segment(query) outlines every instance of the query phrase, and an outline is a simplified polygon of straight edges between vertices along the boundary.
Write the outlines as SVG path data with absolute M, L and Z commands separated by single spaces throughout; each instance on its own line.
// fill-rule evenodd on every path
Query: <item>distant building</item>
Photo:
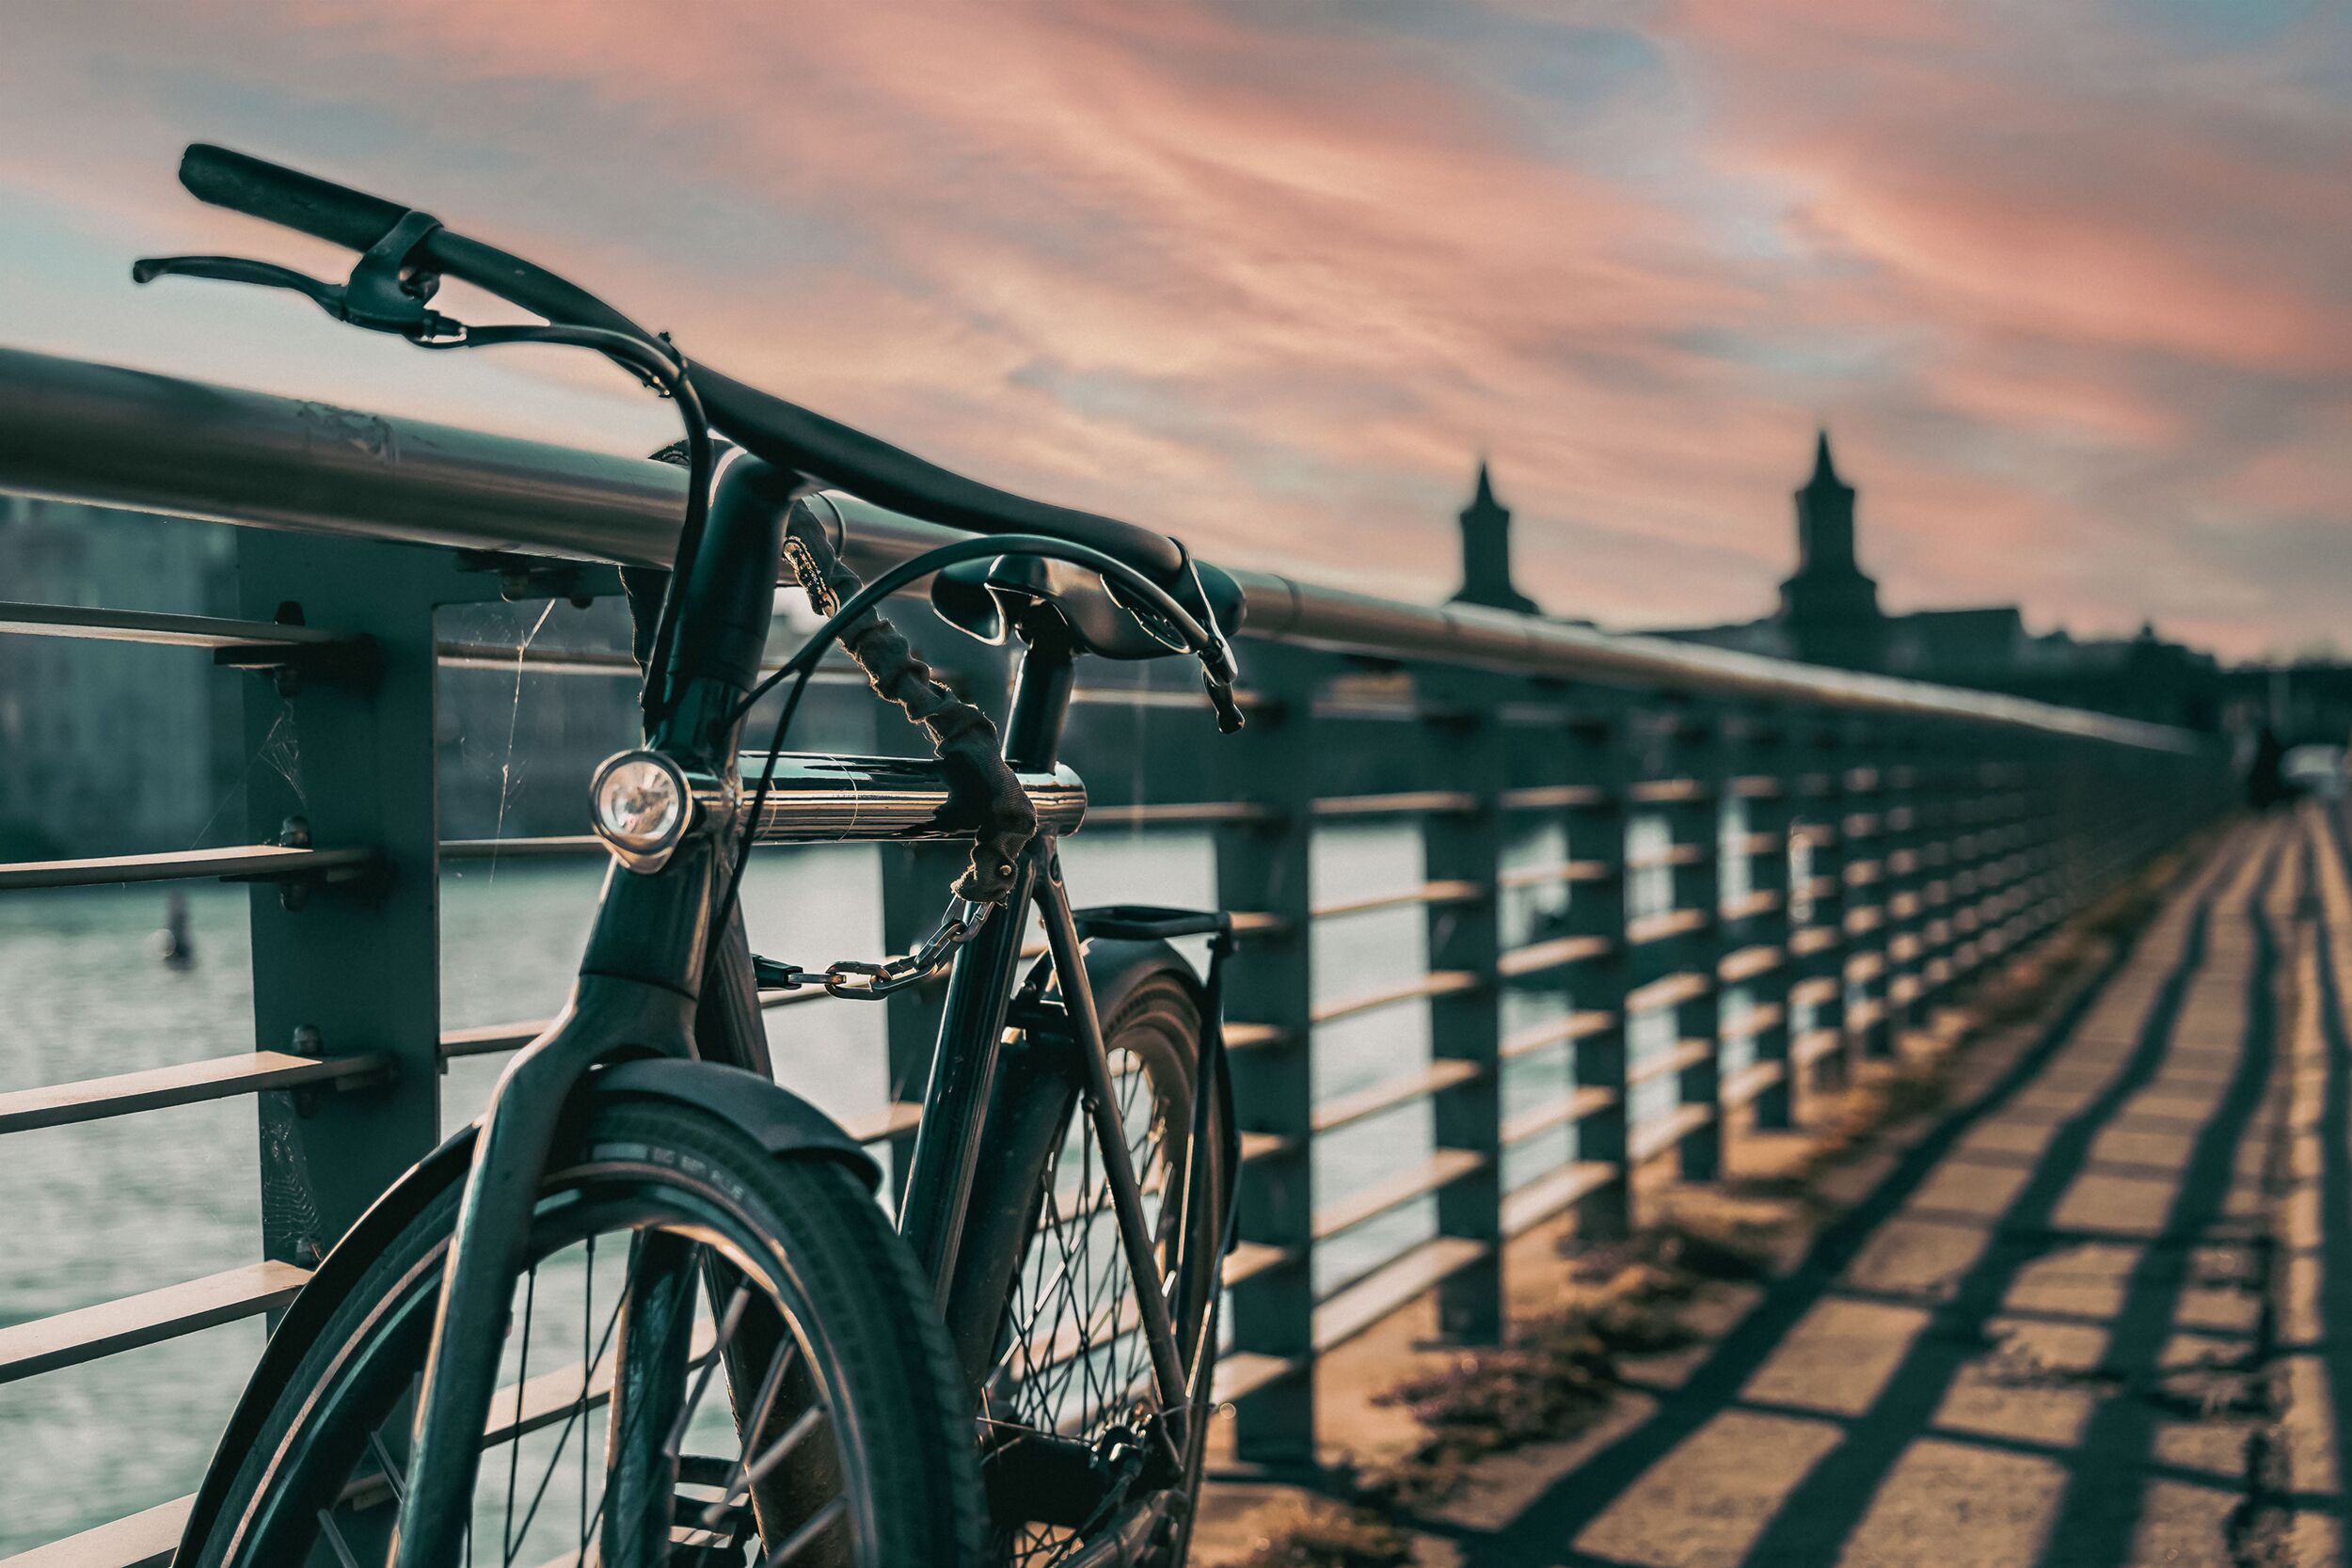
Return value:
M 1876 581 L 1863 571 L 1856 558 L 1855 489 L 1837 474 L 1825 432 L 1817 439 L 1812 475 L 1794 494 L 1798 554 L 1797 569 L 1781 584 L 1779 610 L 1759 620 L 1723 626 L 1660 629 L 1658 635 L 1786 658 L 2029 697 L 2057 704 L 2203 729 L 2218 726 L 2222 707 L 2221 674 L 2213 656 L 2160 638 L 2150 625 L 2131 639 L 2076 640 L 2063 630 L 2029 633 L 2015 604 L 1888 614 L 1880 607 Z
M 1826 432 L 1818 435 L 1811 474 L 1793 494 L 1798 564 L 1780 586 L 1777 612 L 1760 619 L 1721 626 L 1656 629 L 1652 634 L 1777 657 L 2024 696 L 2065 705 L 2202 729 L 2219 727 L 2225 707 L 2224 678 L 2213 656 L 2161 638 L 2150 625 L 2130 639 L 2077 640 L 2062 629 L 2038 635 L 2027 630 L 2018 606 L 2005 605 L 1888 613 L 1879 605 L 1878 585 L 1857 560 L 1856 491 L 1837 471 Z M 1543 610 L 1513 585 L 1509 551 L 1510 513 L 1496 499 L 1487 464 L 1481 462 L 1473 499 L 1460 515 L 1464 582 L 1452 600 L 1541 615 Z
M 1500 503 L 1493 491 L 1487 464 L 1480 461 L 1474 497 L 1459 516 L 1463 559 L 1463 583 L 1451 601 L 1540 615 L 1539 607 L 1512 585 L 1509 534 L 1511 513 Z
M 65 856 L 164 851 L 247 842 L 246 782 L 278 772 L 301 776 L 299 702 L 259 752 L 246 745 L 244 702 L 266 676 L 217 669 L 208 650 L 7 632 L 0 640 L 0 862 Z M 635 677 L 573 673 L 518 660 L 516 649 L 621 651 L 629 641 L 627 610 L 617 598 L 580 611 L 558 600 L 444 606 L 437 626 L 449 655 L 439 676 L 435 716 L 441 833 L 453 839 L 583 832 L 587 782 L 596 762 L 640 739 Z M 238 617 L 237 528 L 0 493 L 0 601 Z M 825 680 L 813 689 L 794 725 L 798 744 L 865 752 L 900 744 L 902 726 L 878 725 L 865 687 Z M 788 645 L 798 641 L 780 619 L 774 636 Z
M 1887 622 L 1878 603 L 1876 581 L 1859 570 L 1854 552 L 1855 490 L 1836 473 L 1825 431 L 1818 439 L 1814 470 L 1806 484 L 1795 492 L 1799 557 L 1797 570 L 1780 585 L 1780 623 L 1794 656 L 1806 661 L 1854 668 L 1876 668 L 1885 660 Z
M 241 835 L 242 807 L 223 807 L 238 775 L 237 692 L 232 678 L 216 673 L 206 650 L 11 634 L 0 637 L 0 861 L 60 853 L 188 847 L 213 825 Z M 214 615 L 234 613 L 234 551 L 229 530 L 44 499 L 0 494 L 0 600 Z

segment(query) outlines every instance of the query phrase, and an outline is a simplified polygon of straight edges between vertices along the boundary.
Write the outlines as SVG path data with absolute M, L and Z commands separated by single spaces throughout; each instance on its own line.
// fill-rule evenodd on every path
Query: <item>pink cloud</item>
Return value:
M 1530 55 L 1588 48 L 1539 6 L 1460 6 L 1419 37 L 1337 7 L 675 7 L 425 3 L 395 8 L 213 6 L 156 15 L 139 61 L 58 12 L 30 24 L 0 79 L 31 133 L 0 149 L 0 184 L 78 208 L 89 229 L 312 253 L 178 199 L 167 178 L 173 143 L 208 135 L 327 167 L 570 269 L 725 367 L 998 481 L 1191 533 L 1213 553 L 1425 598 L 1451 587 L 1450 516 L 1481 449 L 1518 513 L 1524 583 L 1559 610 L 1621 621 L 1695 623 L 1761 610 L 1788 562 L 1788 500 L 1816 420 L 1829 420 L 1865 486 L 1865 546 L 1899 604 L 2024 598 L 2035 617 L 2128 626 L 2150 610 L 2180 614 L 2249 652 L 2277 635 L 2261 604 L 2278 563 L 2211 547 L 2268 514 L 2342 508 L 2327 435 L 2352 364 L 2352 195 L 2339 177 L 2352 110 L 2312 84 L 2310 39 L 2273 40 L 2204 60 L 2124 15 L 1878 3 L 1664 7 L 1645 14 L 1641 62 L 1569 90 L 1520 71 Z M 203 356 L 184 330 L 141 351 L 191 372 L 453 414 L 543 435 L 597 406 L 596 439 L 639 440 L 644 412 L 581 369 L 365 379 L 317 328 Z M 543 406 L 511 394 L 518 375 L 564 390 Z M 112 105 L 103 125 L 76 107 L 103 79 Z

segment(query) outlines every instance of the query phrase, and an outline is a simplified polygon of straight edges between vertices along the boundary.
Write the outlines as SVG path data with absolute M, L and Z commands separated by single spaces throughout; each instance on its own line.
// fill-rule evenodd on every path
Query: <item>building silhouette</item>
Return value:
M 1535 602 L 1518 591 L 1512 582 L 1509 531 L 1511 514 L 1494 496 L 1488 464 L 1483 458 L 1478 468 L 1474 496 L 1459 515 L 1463 560 L 1463 584 L 1450 601 L 1535 614 L 1542 613 Z
M 1826 431 L 1817 434 L 1811 473 L 1793 494 L 1797 566 L 1779 587 L 1779 605 L 1770 616 L 1726 625 L 1644 629 L 1651 634 L 1776 657 L 2024 696 L 2066 705 L 2202 729 L 2217 727 L 2224 705 L 2223 676 L 2213 656 L 2164 639 L 2150 625 L 2129 639 L 2078 640 L 2064 630 L 2030 632 L 2016 604 L 1888 612 L 1880 604 L 1878 583 L 1862 566 L 1858 553 L 1857 489 L 1839 473 Z M 1482 462 L 1477 493 L 1462 515 L 1465 587 L 1457 601 L 1504 605 L 1543 613 L 1510 585 L 1506 513 L 1494 501 L 1488 470 Z
M 278 699 L 281 721 L 258 751 L 246 744 L 245 704 L 267 675 L 217 669 L 209 650 L 51 636 L 0 635 L 0 863 L 63 856 L 164 851 L 250 842 L 247 786 L 281 776 L 300 799 L 304 738 L 298 704 Z M 580 832 L 585 825 L 587 783 L 597 761 L 641 740 L 634 671 L 597 675 L 525 661 L 518 651 L 622 653 L 630 643 L 626 607 L 612 598 L 581 610 L 556 599 L 444 606 L 436 626 L 444 648 L 470 655 L 446 659 L 437 676 L 434 715 L 440 832 L 453 840 Z M 0 601 L 238 617 L 236 527 L 0 493 Z M 899 745 L 901 725 L 878 723 L 864 686 L 819 680 L 795 721 L 794 741 L 831 750 L 871 751 Z M 779 618 L 771 644 L 785 652 L 800 637 Z
M 1825 431 L 1818 436 L 1814 469 L 1806 483 L 1795 492 L 1799 561 L 1795 572 L 1780 585 L 1780 620 L 1794 656 L 1810 662 L 1862 669 L 1878 668 L 1885 660 L 1887 621 L 1879 605 L 1876 580 L 1862 572 L 1855 559 L 1854 517 L 1856 491 L 1836 474 Z
M 242 771 L 237 689 L 215 670 L 209 650 L 13 634 L 0 638 L 0 861 L 78 851 L 188 847 L 213 824 L 242 837 L 242 806 L 224 801 Z M 230 530 L 40 499 L 0 494 L 0 600 L 216 615 L 235 614 L 234 550 Z

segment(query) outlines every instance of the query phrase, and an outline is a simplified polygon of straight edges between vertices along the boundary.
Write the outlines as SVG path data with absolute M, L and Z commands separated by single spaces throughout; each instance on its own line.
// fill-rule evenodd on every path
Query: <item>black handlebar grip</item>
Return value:
M 246 214 L 358 250 L 365 250 L 379 242 L 409 209 L 264 160 L 209 144 L 197 143 L 186 148 L 180 168 L 180 181 L 190 193 L 205 202 Z

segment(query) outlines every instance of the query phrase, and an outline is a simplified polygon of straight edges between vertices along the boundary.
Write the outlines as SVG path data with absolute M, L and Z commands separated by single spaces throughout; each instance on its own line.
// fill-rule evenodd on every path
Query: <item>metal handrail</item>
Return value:
M 668 564 L 681 516 L 684 475 L 671 466 L 22 351 L 0 349 L 0 489 L 232 523 L 629 564 Z M 1976 721 L 2165 752 L 2194 752 L 2208 743 L 2188 732 L 2021 699 L 1844 672 L 1645 636 L 1610 633 L 1493 609 L 1409 604 L 1251 569 L 1233 570 L 1247 598 L 1242 629 L 1254 637 L 1393 657 L 1429 657 L 1523 673 L 1902 715 Z M 849 499 L 852 555 L 866 564 L 899 559 L 953 536 L 950 531 Z
M 1253 957 L 1236 966 L 1225 1041 L 1257 1097 L 1240 1157 L 1262 1180 L 1299 1183 L 1321 1138 L 1431 1106 L 1428 1158 L 1371 1185 L 1299 1204 L 1233 1253 L 1228 1280 L 1303 1268 L 1308 1283 L 1260 1283 L 1280 1323 L 1220 1357 L 1216 1396 L 1290 1411 L 1262 1423 L 1279 1441 L 1313 1390 L 1292 1376 L 1317 1355 L 1432 1289 L 1499 1301 L 1502 1243 L 1587 1201 L 1599 1227 L 1623 1227 L 1638 1170 L 1672 1156 L 1683 1180 L 1715 1180 L 1721 1132 L 1737 1107 L 1788 1128 L 1795 1101 L 1888 1048 L 1902 1018 L 2030 941 L 2216 800 L 2220 757 L 2205 737 L 2010 699 L 1889 681 L 1486 610 L 1408 605 L 1245 571 L 1245 634 L 1281 644 L 1255 649 L 1253 705 L 1335 721 L 1446 722 L 1450 737 L 1406 776 L 1301 764 L 1295 725 L 1252 726 L 1218 800 L 1118 801 L 1089 812 L 1092 830 L 1204 830 L 1219 847 L 1217 887 Z M 0 349 L 0 490 L 340 536 L 625 563 L 667 562 L 683 480 L 665 467 Z M 544 1027 L 535 1021 L 439 1030 L 437 1048 L 318 1056 L 267 1051 L 0 1095 L 0 1133 L 267 1091 L 323 1097 L 415 1086 L 439 1063 L 514 1051 Z M 315 849 L 278 845 L 0 867 L 0 889 L 187 877 L 366 879 L 371 919 L 434 859 L 595 851 L 591 837 L 437 842 L 425 814 Z M 0 1351 L 0 1379 L 272 1306 L 284 1276 L 242 1270 L 24 1324 Z M 339 602 L 355 633 L 67 606 L 0 606 L 0 630 L 226 646 L 241 667 L 267 641 L 312 661 L 338 649 L 378 650 L 374 588 Z M 1365 993 L 1316 1000 L 1313 927 L 1352 914 L 1424 910 L 1427 969 Z M 1422 881 L 1369 895 L 1315 900 L 1303 846 L 1320 824 L 1400 817 L 1422 835 Z M 1428 1057 L 1350 1092 L 1315 1096 L 1308 1045 L 1317 1026 L 1417 1006 L 1428 1013 Z M 389 669 L 430 675 L 429 661 L 590 675 L 631 674 L 624 654 L 392 640 L 383 642 Z M 1316 1244 L 1442 1195 L 1437 1235 L 1368 1259 L 1337 1283 L 1314 1269 Z M 1755 700 L 1937 721 L 1781 732 L 1679 700 Z M 136 1563 L 168 1549 L 184 1499 L 75 1537 L 89 1561 Z M 949 534 L 847 500 L 861 564 L 900 557 Z M 1506 823 L 1567 814 L 1557 863 L 1504 869 Z M 1631 711 L 1512 676 L 1666 688 L 1677 701 Z M 903 1144 L 920 1107 L 896 1100 L 850 1129 L 863 1141 Z M 326 680 L 303 699 L 374 723 L 386 698 Z M 1334 679 L 1326 648 L 1397 660 L 1396 678 Z M 1095 701 L 1199 705 L 1199 694 L 1104 684 Z M 1503 1001 L 1536 995 L 1574 1009 L 1504 1030 Z M 1503 892 L 1557 888 L 1574 896 L 1506 923 Z M 896 1083 L 929 1047 L 894 1025 L 888 1046 Z M 1505 1067 L 1512 1085 L 1566 1078 L 1542 1102 L 1509 1110 Z M 809 990 L 762 992 L 763 1007 L 825 1000 Z M 1668 835 L 1634 849 L 1631 823 L 1645 816 Z M 1951 722 L 2012 726 L 2010 735 L 1950 734 Z M 380 600 L 410 611 L 437 588 Z M 1534 1140 L 1570 1129 L 1569 1156 Z M 2030 749 L 2037 736 L 2101 743 Z

